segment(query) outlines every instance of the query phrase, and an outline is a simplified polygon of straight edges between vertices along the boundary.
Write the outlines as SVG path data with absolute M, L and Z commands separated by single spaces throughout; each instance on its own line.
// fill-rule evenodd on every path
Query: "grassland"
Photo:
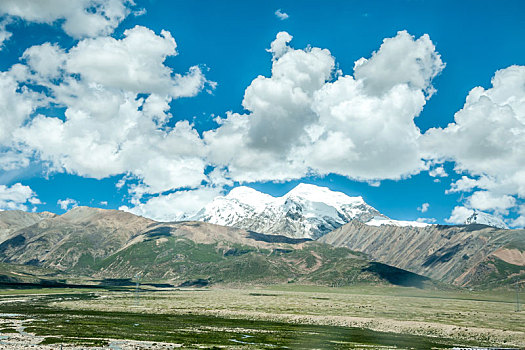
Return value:
M 73 290 L 69 289 L 0 291 L 0 350 L 4 344 L 22 347 L 31 343 L 56 349 L 58 344 L 81 347 L 101 347 L 111 345 L 115 348 L 166 348 L 178 346 L 192 348 L 299 349 L 344 349 L 373 347 L 426 349 L 433 348 L 449 348 L 455 345 L 525 347 L 525 312 L 515 312 L 514 294 L 502 291 L 495 294 L 484 292 L 422 290 L 414 288 L 377 286 L 359 286 L 340 288 L 308 286 L 279 285 L 274 287 L 245 289 L 218 288 L 186 290 L 142 290 L 138 301 L 133 291 Z
M 67 267 L 61 265 L 60 254 L 43 264 L 66 267 L 64 271 L 38 266 L 30 266 L 22 264 L 0 264 L 0 285 L 10 283 L 98 284 L 106 287 L 109 280 L 117 280 L 124 276 L 128 278 L 140 274 L 145 281 L 162 283 L 167 280 L 174 285 L 187 284 L 192 281 L 198 280 L 207 285 L 221 284 L 266 285 L 283 283 L 306 284 L 318 284 L 328 286 L 344 286 L 359 283 L 377 283 L 426 288 L 431 286 L 442 288 L 441 283 L 413 273 L 377 262 L 372 262 L 362 253 L 315 242 L 304 242 L 297 246 L 289 244 L 261 247 L 223 241 L 208 244 L 195 242 L 186 238 L 171 236 L 163 231 L 146 234 L 146 238 L 104 258 L 95 258 L 87 252 L 80 254 L 75 264 Z M 276 239 L 267 235 L 257 234 L 259 239 Z

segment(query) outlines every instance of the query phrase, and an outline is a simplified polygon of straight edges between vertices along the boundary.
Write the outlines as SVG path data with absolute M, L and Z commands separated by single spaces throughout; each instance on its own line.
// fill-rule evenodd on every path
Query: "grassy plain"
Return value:
M 50 349 L 60 343 L 78 346 L 111 346 L 115 349 L 136 348 L 163 348 L 179 346 L 186 348 L 307 349 L 394 348 L 450 348 L 456 345 L 525 347 L 525 311 L 515 312 L 515 295 L 510 292 L 483 292 L 423 290 L 413 288 L 377 286 L 357 286 L 340 288 L 288 285 L 278 285 L 273 287 L 243 289 L 223 288 L 157 290 L 141 291 L 138 299 L 133 289 L 126 291 L 80 290 L 30 290 L 4 291 L 0 293 L 0 310 L 2 321 L 0 328 L 0 347 L 20 335 L 21 326 L 25 334 L 35 334 L 24 341 L 49 345 Z M 122 342 L 125 338 L 139 343 Z

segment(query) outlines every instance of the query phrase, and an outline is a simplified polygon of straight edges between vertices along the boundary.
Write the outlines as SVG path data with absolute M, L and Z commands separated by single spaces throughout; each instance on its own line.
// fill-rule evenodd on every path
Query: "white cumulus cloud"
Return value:
M 489 210 L 504 214 L 508 214 L 508 209 L 514 207 L 516 204 L 516 200 L 514 197 L 507 195 L 497 195 L 493 193 L 486 191 L 476 191 L 468 198 L 467 202 L 469 207 L 483 211 Z
M 123 206 L 118 209 L 128 211 L 132 213 L 159 221 L 164 221 L 164 222 L 181 220 L 189 218 L 196 213 L 216 197 L 222 194 L 221 188 L 201 187 L 191 190 L 179 191 L 165 195 L 160 195 L 152 198 L 143 203 L 138 203 L 133 207 Z
M 26 211 L 29 204 L 34 205 L 40 204 L 40 200 L 38 199 L 36 195 L 30 187 L 23 185 L 19 183 L 16 183 L 11 186 L 0 185 L 0 210 L 22 210 Z
M 519 203 L 516 198 L 525 198 L 525 66 L 512 66 L 495 72 L 491 88 L 476 87 L 469 92 L 464 105 L 454 116 L 454 121 L 445 128 L 435 128 L 428 130 L 420 140 L 427 157 L 439 161 L 455 161 L 455 170 L 459 173 L 468 173 L 451 185 L 447 193 L 460 192 L 470 192 L 477 189 L 471 196 L 466 198 L 466 204 L 476 209 L 492 211 L 505 214 Z
M 72 74 L 79 74 L 86 83 L 101 85 L 107 89 L 115 88 L 133 92 L 152 93 L 167 95 L 175 98 L 183 96 L 193 96 L 202 89 L 206 81 L 199 67 L 192 67 L 187 75 L 173 74 L 172 69 L 164 64 L 166 57 L 176 55 L 176 43 L 170 32 L 162 30 L 160 35 L 156 35 L 152 30 L 141 26 L 137 26 L 124 32 L 124 38 L 118 39 L 108 37 L 82 40 L 73 48 L 69 52 L 66 63 L 67 71 Z
M 450 217 L 444 220 L 447 222 L 453 224 L 464 224 L 467 218 L 469 218 L 474 212 L 474 210 L 463 206 L 455 206 L 453 210 Z
M 53 24 L 58 21 L 62 21 L 62 28 L 69 35 L 76 38 L 102 36 L 111 34 L 120 23 L 130 12 L 129 6 L 134 4 L 132 0 L 77 0 L 73 1 L 69 0 L 2 0 L 0 3 L 0 14 L 22 19 L 29 22 Z
M 6 41 L 7 41 L 11 38 L 12 34 L 12 33 L 7 30 L 6 27 L 10 22 L 10 20 L 9 19 L 5 19 L 1 21 L 0 22 L 0 51 L 2 50 L 4 46 Z
M 380 95 L 387 92 L 395 86 L 401 84 L 407 84 L 410 88 L 424 91 L 429 97 L 434 93 L 434 89 L 431 83 L 433 79 L 442 71 L 445 66 L 436 50 L 434 45 L 427 34 L 416 39 L 405 31 L 399 31 L 396 37 L 384 39 L 383 43 L 379 51 L 373 53 L 372 57 L 369 59 L 362 58 L 355 63 L 354 75 L 357 80 L 362 80 L 366 91 L 374 95 Z
M 57 201 L 57 205 L 63 210 L 67 210 L 66 211 L 71 208 L 74 208 L 78 206 L 78 202 L 76 200 L 69 198 L 65 198 L 67 199 L 60 199 Z
M 51 171 L 62 171 L 87 177 L 100 178 L 118 174 L 125 174 L 140 181 L 140 185 L 133 189 L 135 193 L 158 193 L 176 188 L 199 186 L 206 177 L 203 170 L 206 166 L 204 144 L 199 135 L 188 121 L 180 121 L 167 127 L 172 116 L 169 112 L 171 101 L 175 98 L 194 95 L 203 89 L 207 81 L 199 68 L 195 66 L 186 74 L 175 73 L 163 63 L 166 57 L 176 55 L 176 43 L 169 32 L 163 31 L 158 35 L 144 27 L 137 26 L 125 31 L 122 39 L 103 37 L 82 40 L 68 52 L 55 44 L 46 43 L 27 49 L 23 55 L 23 64 L 18 64 L 0 77 L 0 82 L 5 88 L 0 94 L 0 101 L 6 116 L 0 120 L 4 125 L 0 132 L 0 141 L 20 151 L 25 158 L 30 153 L 47 164 Z M 36 107 L 45 102 L 65 107 L 64 118 L 39 115 L 30 118 Z M 46 88 L 49 93 L 45 98 L 27 89 L 19 89 L 18 81 L 27 82 Z M 3 168 L 17 163 L 13 160 Z
M 32 112 L 39 106 L 43 104 L 42 100 L 43 98 L 41 94 L 19 86 L 16 76 L 17 73 L 13 71 L 0 72 L 0 145 L 8 146 L 12 144 L 12 132 L 18 128 L 29 119 Z
M 204 133 L 204 139 L 209 148 L 209 157 L 213 164 L 225 168 L 233 180 L 244 182 L 267 180 L 286 180 L 306 175 L 335 173 L 363 181 L 387 179 L 397 179 L 417 173 L 427 167 L 421 158 L 417 143 L 421 135 L 414 122 L 434 90 L 430 82 L 445 67 L 427 35 L 417 39 L 403 31 L 392 38 L 385 39 L 379 50 L 369 59 L 357 60 L 354 77 L 335 70 L 335 59 L 328 50 L 314 47 L 295 49 L 289 46 L 292 36 L 285 32 L 278 33 L 269 51 L 273 54 L 272 75 L 268 77 L 258 76 L 245 91 L 243 106 L 250 112 L 246 114 L 228 112 L 225 118 L 219 119 L 220 128 Z M 391 65 L 401 69 L 394 72 Z
M 455 114 L 454 121 L 445 128 L 436 128 L 428 130 L 422 139 L 422 143 L 429 156 L 438 159 L 454 161 L 457 172 L 467 172 L 478 179 L 464 178 L 453 188 L 464 188 L 465 183 L 470 182 L 469 187 L 475 187 L 507 194 L 515 194 L 521 197 L 525 197 L 525 66 L 512 66 L 505 69 L 497 71 L 492 80 L 492 87 L 488 89 L 477 87 L 471 90 L 462 109 Z
M 448 177 L 448 175 L 443 166 L 439 166 L 434 168 L 429 171 L 429 175 L 432 177 Z

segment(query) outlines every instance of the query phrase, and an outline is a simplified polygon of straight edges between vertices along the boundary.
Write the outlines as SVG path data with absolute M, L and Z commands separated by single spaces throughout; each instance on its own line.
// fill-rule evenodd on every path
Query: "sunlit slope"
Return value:
M 146 280 L 169 280 L 175 283 L 200 284 L 238 284 L 308 283 L 335 286 L 340 286 L 358 283 L 381 283 L 422 287 L 434 285 L 429 279 L 400 269 L 369 261 L 364 254 L 352 252 L 349 248 L 338 248 L 322 243 L 276 235 L 267 235 L 245 230 L 200 222 L 190 222 L 160 223 L 124 212 L 83 207 L 75 209 L 64 215 L 47 219 L 13 233 L 8 240 L 0 244 L 0 259 L 5 263 L 22 264 L 53 269 L 72 275 L 100 278 L 131 278 L 139 274 Z
M 3 240 L 8 239 L 10 234 L 18 230 L 35 224 L 45 219 L 53 217 L 57 215 L 47 212 L 37 213 L 30 213 L 19 210 L 11 210 L 7 211 L 0 211 L 0 242 L 5 241 Z
M 104 259 L 91 266 L 96 276 L 116 278 L 142 273 L 146 279 L 169 279 L 181 282 L 192 281 L 199 284 L 216 283 L 268 284 L 283 283 L 310 283 L 333 286 L 342 286 L 360 283 L 380 283 L 424 287 L 433 284 L 427 278 L 382 264 L 371 262 L 361 255 L 344 248 L 336 248 L 323 244 L 312 242 L 293 244 L 285 244 L 278 247 L 268 246 L 264 248 L 224 241 L 209 244 L 197 243 L 189 239 L 175 236 L 146 239 Z
M 525 230 L 505 230 L 478 224 L 455 226 L 432 225 L 427 227 L 401 227 L 387 226 L 372 227 L 354 221 L 322 237 L 320 241 L 341 247 L 345 247 L 366 253 L 376 260 L 442 281 L 463 286 L 498 286 L 507 285 L 519 278 L 523 279 L 525 275 Z
M 64 270 L 71 268 L 86 254 L 99 258 L 105 257 L 119 249 L 134 236 L 150 225 L 153 221 L 124 212 L 113 210 L 106 210 L 83 207 L 78 207 L 63 215 L 42 220 L 37 223 L 14 232 L 0 246 L 0 258 L 4 262 L 42 266 Z

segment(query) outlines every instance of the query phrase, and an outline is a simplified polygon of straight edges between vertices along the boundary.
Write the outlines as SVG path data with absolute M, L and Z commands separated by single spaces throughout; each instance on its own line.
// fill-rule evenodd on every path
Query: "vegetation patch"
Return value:
M 392 346 L 415 349 L 445 348 L 453 344 L 452 340 L 373 331 L 365 329 L 347 327 L 295 324 L 280 322 L 240 319 L 188 314 L 149 314 L 129 312 L 107 312 L 91 310 L 65 310 L 54 307 L 50 303 L 57 300 L 67 299 L 71 301 L 96 298 L 95 294 L 65 294 L 42 297 L 30 304 L 26 303 L 0 305 L 0 312 L 11 312 L 15 310 L 27 317 L 25 331 L 45 338 L 42 344 L 69 344 L 88 347 L 95 346 L 108 346 L 110 339 L 127 339 L 143 341 L 163 342 L 180 344 L 184 347 L 208 347 L 217 346 L 221 347 L 242 346 L 261 349 L 289 348 L 306 349 L 324 348 L 339 349 L 351 348 L 358 345 L 381 346 Z

